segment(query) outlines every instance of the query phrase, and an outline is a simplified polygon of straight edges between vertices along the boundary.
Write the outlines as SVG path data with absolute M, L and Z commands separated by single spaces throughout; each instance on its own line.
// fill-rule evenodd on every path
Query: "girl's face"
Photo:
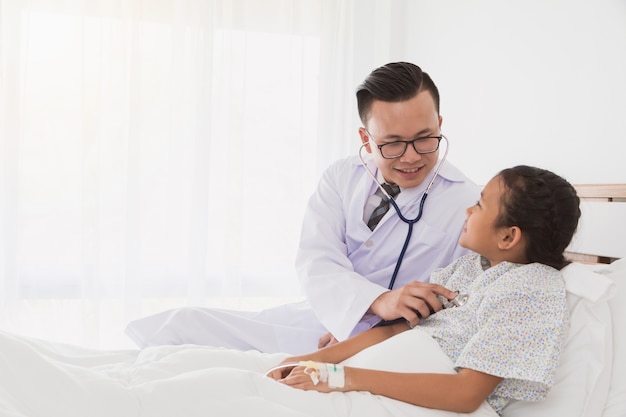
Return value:
M 501 204 L 501 196 L 504 191 L 504 187 L 500 179 L 497 175 L 489 181 L 481 193 L 480 200 L 474 205 L 466 209 L 467 218 L 459 241 L 460 245 L 484 256 L 491 261 L 495 256 L 497 258 L 499 237 L 498 231 L 495 227 L 496 220 L 500 212 Z

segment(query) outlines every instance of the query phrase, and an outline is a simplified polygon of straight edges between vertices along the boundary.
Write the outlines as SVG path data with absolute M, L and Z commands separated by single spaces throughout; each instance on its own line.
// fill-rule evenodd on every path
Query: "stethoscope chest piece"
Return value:
M 450 308 L 464 306 L 462 305 L 466 304 L 469 298 L 469 294 L 465 294 L 465 293 L 460 294 L 458 290 L 457 292 L 456 290 L 457 296 L 443 304 L 443 308 L 445 309 Z

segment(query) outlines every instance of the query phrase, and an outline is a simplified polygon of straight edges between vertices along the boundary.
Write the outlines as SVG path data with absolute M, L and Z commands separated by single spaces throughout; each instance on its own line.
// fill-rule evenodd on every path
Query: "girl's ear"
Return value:
M 504 250 L 509 250 L 514 248 L 519 245 L 522 240 L 522 231 L 518 226 L 502 227 L 499 233 L 498 245 L 499 249 Z

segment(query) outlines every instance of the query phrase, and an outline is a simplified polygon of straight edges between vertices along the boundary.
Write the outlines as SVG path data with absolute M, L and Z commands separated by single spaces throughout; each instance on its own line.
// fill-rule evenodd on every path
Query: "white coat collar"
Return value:
M 442 166 L 438 174 L 438 177 L 447 181 L 461 183 L 467 181 L 467 177 L 456 167 L 448 161 L 445 161 Z M 379 182 L 383 184 L 384 179 L 373 158 L 369 158 L 365 160 L 367 167 L 376 177 Z M 424 182 L 414 189 L 419 193 L 423 192 L 430 181 L 431 172 Z M 357 157 L 358 164 L 362 164 L 361 163 Z M 400 189 L 404 192 L 404 188 Z

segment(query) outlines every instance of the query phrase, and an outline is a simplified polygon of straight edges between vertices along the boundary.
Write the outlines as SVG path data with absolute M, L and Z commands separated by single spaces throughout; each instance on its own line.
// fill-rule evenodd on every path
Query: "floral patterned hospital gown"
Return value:
M 561 349 L 567 334 L 569 324 L 564 281 L 559 271 L 543 264 L 519 264 L 503 262 L 483 271 L 480 255 L 472 254 L 458 259 L 447 267 L 435 271 L 431 276 L 431 282 L 440 284 L 449 289 L 469 294 L 468 302 L 462 306 L 443 310 L 420 322 L 420 328 L 430 334 L 452 360 L 456 368 L 467 368 L 504 378 L 486 400 L 500 415 L 504 406 L 514 399 L 518 400 L 535 401 L 544 399 L 553 383 Z

